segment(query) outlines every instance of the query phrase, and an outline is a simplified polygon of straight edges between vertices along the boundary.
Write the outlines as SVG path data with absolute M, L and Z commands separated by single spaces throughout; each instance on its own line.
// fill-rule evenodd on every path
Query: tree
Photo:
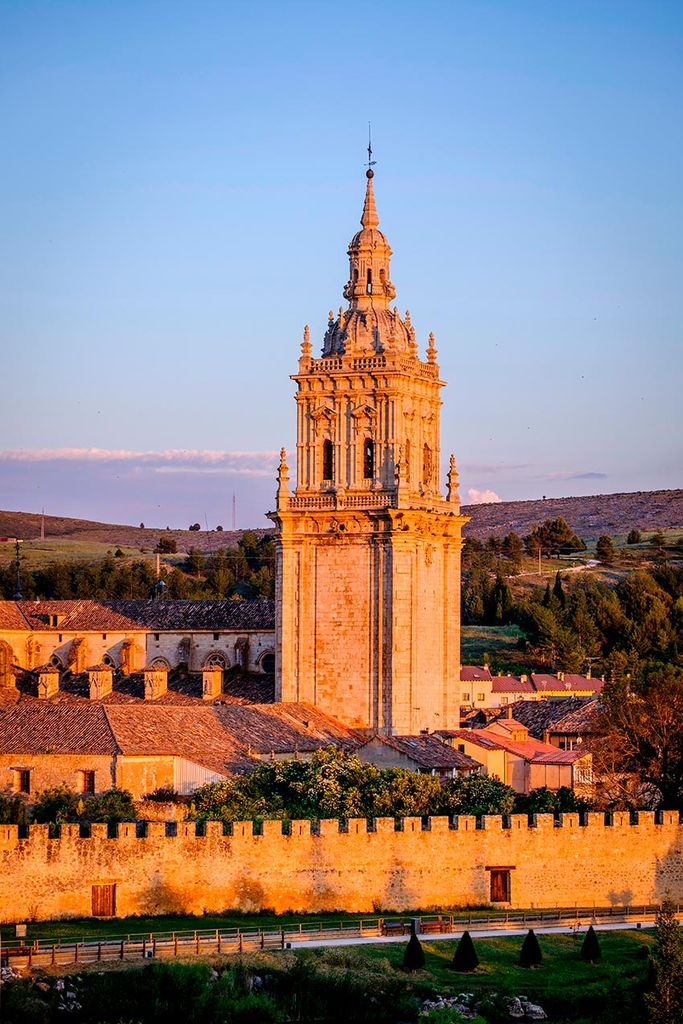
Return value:
M 656 921 L 654 949 L 652 954 L 653 980 L 653 989 L 645 997 L 650 1024 L 679 1024 L 683 1018 L 683 948 L 681 942 L 681 930 L 676 919 L 676 906 L 671 899 L 667 898 L 662 902 Z
M 189 531 L 191 531 L 196 532 L 201 530 L 201 527 L 199 522 L 192 524 L 188 527 Z
M 582 959 L 587 962 L 596 963 L 601 959 L 601 950 L 597 934 L 591 924 L 583 940 L 580 954 Z
M 187 557 L 184 566 L 186 572 L 197 577 L 201 575 L 204 570 L 204 556 L 201 550 L 193 547 L 189 549 Z
M 77 820 L 78 808 L 78 798 L 66 785 L 60 785 L 46 789 L 37 794 L 32 809 L 32 821 L 43 824 L 48 823 L 71 822 Z
M 542 963 L 542 952 L 537 938 L 533 930 L 530 928 L 523 942 L 520 953 L 520 966 L 528 968 L 538 966 Z
M 26 824 L 26 802 L 18 795 L 5 796 L 0 794 L 0 824 L 4 825 L 11 824 L 16 824 L 22 826 Z
M 651 536 L 650 540 L 650 544 L 660 551 L 663 549 L 666 541 L 665 535 L 663 531 L 659 529 Z
M 403 970 L 412 972 L 422 969 L 425 963 L 424 951 L 420 942 L 414 930 L 411 930 L 411 935 L 405 950 L 402 964 Z
M 139 528 L 141 529 L 145 529 L 145 525 L 144 522 L 141 522 Z
M 562 517 L 545 520 L 543 524 L 534 526 L 530 534 L 523 539 L 527 553 L 537 557 L 539 549 L 546 556 L 585 550 L 586 545 L 574 532 Z
M 627 536 L 627 544 L 632 545 L 640 543 L 642 538 L 641 532 L 637 528 L 632 528 L 629 532 Z
M 615 555 L 615 549 L 610 535 L 601 535 L 598 539 L 596 546 L 596 558 L 603 564 L 609 565 L 614 561 Z
M 597 731 L 603 736 L 593 752 L 595 774 L 616 777 L 634 773 L 641 785 L 653 792 L 655 803 L 667 809 L 683 809 L 683 694 L 683 670 L 671 665 L 654 663 L 645 666 L 637 676 L 606 685 L 601 696 L 603 711 Z
M 154 550 L 158 553 L 176 553 L 177 549 L 177 544 L 175 538 L 171 537 L 160 537 Z
M 479 959 L 471 937 L 469 931 L 466 930 L 461 937 L 455 951 L 452 963 L 452 968 L 457 971 L 462 972 L 471 972 L 475 970 L 479 964 Z
M 514 791 L 496 777 L 470 773 L 445 782 L 442 786 L 446 813 L 465 815 L 503 815 L 512 813 L 515 797 Z

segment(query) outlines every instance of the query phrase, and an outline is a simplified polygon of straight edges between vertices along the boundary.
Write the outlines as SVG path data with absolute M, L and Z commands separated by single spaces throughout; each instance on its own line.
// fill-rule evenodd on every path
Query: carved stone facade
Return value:
M 369 169 L 361 227 L 349 245 L 350 275 L 343 292 L 350 305 L 330 317 L 321 359 L 313 357 L 309 328 L 305 328 L 297 374 L 297 487 L 291 494 L 285 452 L 281 452 L 276 511 L 270 515 L 277 528 L 278 568 L 276 587 L 276 700 L 312 702 L 349 725 L 370 727 L 387 734 L 442 728 L 459 722 L 461 528 L 468 518 L 461 515 L 455 463 L 451 455 L 446 498 L 439 489 L 441 387 L 434 338 L 430 333 L 425 360 L 420 359 L 410 315 L 389 306 L 396 293 L 390 279 L 391 249 L 379 226 L 373 191 L 373 172 Z

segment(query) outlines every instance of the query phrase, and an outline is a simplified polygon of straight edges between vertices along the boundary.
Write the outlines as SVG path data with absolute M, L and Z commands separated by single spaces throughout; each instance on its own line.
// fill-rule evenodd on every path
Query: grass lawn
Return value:
M 467 625 L 462 627 L 461 638 L 462 662 L 468 665 L 483 665 L 486 654 L 492 670 L 519 671 L 528 671 L 531 665 L 523 651 L 518 648 L 518 641 L 525 635 L 516 625 L 498 626 Z
M 416 974 L 416 979 L 422 979 L 443 994 L 454 994 L 462 991 L 478 993 L 494 990 L 501 994 L 522 995 L 546 1007 L 571 1000 L 580 993 L 581 999 L 588 1004 L 591 998 L 597 998 L 598 991 L 611 986 L 619 979 L 630 987 L 646 979 L 647 961 L 638 957 L 638 951 L 644 946 L 652 946 L 653 936 L 641 931 L 598 932 L 603 957 L 597 965 L 586 963 L 579 956 L 583 933 L 577 940 L 571 935 L 538 935 L 543 955 L 543 965 L 534 969 L 521 968 L 518 963 L 522 937 L 475 939 L 475 945 L 480 961 L 478 970 L 471 974 L 458 974 L 449 969 L 456 946 L 456 941 L 424 942 L 425 970 Z M 385 959 L 395 968 L 400 967 L 404 948 L 402 944 L 357 947 L 365 958 Z

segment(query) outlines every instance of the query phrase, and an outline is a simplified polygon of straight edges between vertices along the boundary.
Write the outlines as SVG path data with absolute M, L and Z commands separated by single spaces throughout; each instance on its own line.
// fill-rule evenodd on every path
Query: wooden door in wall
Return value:
M 115 916 L 116 904 L 116 884 L 97 884 L 92 886 L 92 916 L 97 917 L 111 917 Z
M 491 902 L 510 902 L 510 870 L 503 868 L 498 869 L 492 868 L 490 871 L 490 898 Z

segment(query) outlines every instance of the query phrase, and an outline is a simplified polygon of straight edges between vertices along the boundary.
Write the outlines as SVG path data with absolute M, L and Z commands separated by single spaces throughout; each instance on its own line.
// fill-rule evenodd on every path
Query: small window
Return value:
M 374 441 L 367 437 L 364 442 L 363 469 L 363 473 L 364 479 L 374 479 L 375 466 L 374 449 Z
M 62 633 L 58 634 L 58 642 L 60 642 L 61 644 L 63 637 Z
M 490 868 L 490 902 L 510 902 L 510 894 L 511 890 L 510 879 L 510 870 L 505 868 Z
M 477 700 L 480 701 L 485 701 L 485 694 L 484 692 L 480 692 L 478 693 L 477 694 Z
M 462 700 L 465 701 L 469 701 L 470 699 L 470 692 L 464 692 L 462 695 Z
M 458 744 L 458 751 L 462 753 L 465 753 L 465 745 L 463 744 Z
M 154 637 L 155 641 L 159 641 L 160 639 L 160 634 L 158 633 L 154 633 Z
M 323 454 L 322 477 L 324 481 L 332 481 L 333 477 L 333 445 L 331 440 L 327 439 L 323 442 Z
M 102 633 L 102 639 L 105 640 L 107 639 L 107 633 Z
M 81 793 L 95 794 L 95 770 L 85 770 L 81 772 Z
M 15 772 L 15 782 L 16 790 L 21 793 L 29 794 L 31 790 L 31 771 L 28 769 L 20 769 Z
M 213 633 L 213 640 L 215 641 L 219 640 L 220 634 L 218 633 Z
M 507 697 L 502 697 L 501 700 L 501 705 L 507 705 L 509 702 L 509 698 Z

